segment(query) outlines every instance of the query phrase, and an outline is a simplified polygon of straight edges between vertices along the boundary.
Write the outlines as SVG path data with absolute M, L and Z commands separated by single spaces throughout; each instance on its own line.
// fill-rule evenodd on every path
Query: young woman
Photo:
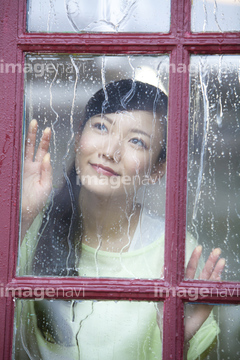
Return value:
M 110 83 L 91 98 L 86 106 L 84 119 L 80 125 L 75 141 L 75 162 L 66 178 L 64 187 L 49 199 L 52 187 L 52 170 L 48 151 L 51 134 L 50 128 L 45 129 L 34 158 L 37 127 L 35 119 L 30 123 L 26 145 L 24 168 L 22 204 L 22 237 L 26 236 L 21 247 L 20 275 L 109 277 L 134 278 L 159 278 L 163 267 L 164 251 L 164 221 L 152 214 L 136 201 L 137 190 L 146 184 L 154 183 L 164 175 L 166 162 L 166 140 L 167 96 L 154 86 L 131 80 L 122 80 Z M 43 301 L 23 302 L 18 312 L 21 316 L 17 322 L 18 327 L 15 346 L 15 359 L 21 359 L 140 359 L 161 359 L 161 338 L 160 331 L 161 307 L 153 303 L 74 301 Z M 210 313 L 212 307 L 201 305 L 195 305 L 190 317 L 186 313 L 185 335 L 188 351 L 187 359 L 195 359 L 211 345 L 219 330 Z M 219 280 L 225 264 L 224 258 L 219 260 L 220 249 L 214 249 L 199 275 L 203 279 Z M 192 280 L 195 276 L 201 253 L 201 246 L 195 247 L 193 240 L 188 235 L 187 242 L 188 264 L 186 268 L 186 276 Z

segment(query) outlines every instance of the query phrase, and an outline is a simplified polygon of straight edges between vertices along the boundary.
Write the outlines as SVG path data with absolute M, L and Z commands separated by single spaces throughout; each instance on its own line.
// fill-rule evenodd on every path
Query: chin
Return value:
M 124 187 L 121 183 L 120 186 L 111 186 L 111 184 L 104 184 L 99 181 L 98 183 L 92 184 L 87 184 L 82 183 L 81 186 L 87 191 L 98 196 L 103 197 L 113 197 L 119 198 L 117 197 L 126 198 L 134 194 L 134 189 L 131 188 L 127 186 Z

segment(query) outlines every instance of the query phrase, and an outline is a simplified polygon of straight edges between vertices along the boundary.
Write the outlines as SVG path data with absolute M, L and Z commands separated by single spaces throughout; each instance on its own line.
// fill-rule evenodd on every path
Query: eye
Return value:
M 138 146 L 139 147 L 146 149 L 147 149 L 147 145 L 146 144 L 142 139 L 137 138 L 133 138 L 129 140 L 131 141 L 130 142 Z
M 97 122 L 99 123 L 96 123 L 92 126 L 95 128 L 101 131 L 102 132 L 107 132 L 108 130 L 106 126 L 105 127 L 104 123 L 103 123 Z

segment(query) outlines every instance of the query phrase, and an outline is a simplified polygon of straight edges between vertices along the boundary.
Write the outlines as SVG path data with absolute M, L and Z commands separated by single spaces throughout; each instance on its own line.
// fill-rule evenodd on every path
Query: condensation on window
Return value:
M 236 360 L 240 358 L 240 343 L 239 332 L 240 310 L 240 305 L 225 305 L 221 304 L 213 306 L 209 304 L 201 304 L 188 303 L 185 307 L 185 338 L 188 349 L 189 347 L 188 339 L 193 336 L 192 340 L 190 340 L 190 344 L 195 341 L 195 347 L 191 345 L 187 355 L 192 359 L 198 358 L 200 352 L 204 352 L 204 359 L 209 360 L 220 360 L 225 359 L 232 360 Z M 194 319 L 198 319 L 194 322 L 198 325 L 200 317 L 199 314 L 204 309 L 205 313 L 211 312 L 208 318 L 205 322 L 202 328 L 202 343 L 199 338 L 199 332 L 194 335 L 195 331 L 192 326 Z M 196 290 L 195 294 L 191 290 L 191 294 L 193 301 L 196 301 L 198 295 Z M 227 295 L 225 291 L 219 291 L 219 295 L 223 297 Z
M 19 254 L 17 275 L 54 276 L 126 277 L 137 278 L 160 278 L 162 274 L 164 251 L 166 143 L 167 135 L 167 100 L 169 60 L 167 55 L 153 56 L 105 56 L 71 55 L 42 55 L 28 54 L 26 58 L 24 70 L 26 74 L 25 85 L 25 102 L 23 136 L 23 154 Z
M 170 26 L 170 0 L 116 0 L 112 1 L 108 0 L 92 0 L 88 1 L 72 0 L 59 1 L 53 0 L 28 0 L 27 27 L 27 32 L 69 32 L 73 33 L 78 32 L 84 33 L 85 32 L 141 32 L 169 32 Z
M 239 260 L 240 253 L 239 249 L 240 219 L 240 136 L 240 107 L 239 103 L 240 89 L 239 75 L 240 59 L 239 55 L 216 55 L 198 56 L 192 55 L 190 65 L 190 107 L 189 140 L 188 185 L 187 226 L 188 230 L 202 247 L 205 261 L 213 248 L 221 248 L 221 257 L 226 259 L 225 269 L 222 274 L 222 280 L 239 281 L 240 277 Z
M 232 32 L 240 30 L 240 4 L 239 0 L 192 0 L 191 21 L 191 28 L 193 32 Z
M 162 323 L 162 303 L 125 301 L 100 301 L 78 300 L 22 300 L 18 299 L 15 303 L 15 319 L 13 349 L 13 359 L 17 360 L 32 359 L 54 360 L 63 359 L 130 359 L 161 359 L 162 347 L 161 343 Z

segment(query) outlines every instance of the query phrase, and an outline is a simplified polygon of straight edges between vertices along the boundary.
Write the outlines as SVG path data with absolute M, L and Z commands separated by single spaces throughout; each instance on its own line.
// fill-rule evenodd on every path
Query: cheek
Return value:
M 97 145 L 96 139 L 91 135 L 93 134 L 89 133 L 84 134 L 84 132 L 80 139 L 76 148 L 76 156 L 89 155 L 94 152 L 95 152 L 99 145 L 98 143 Z
M 148 170 L 149 172 L 150 162 L 150 157 L 148 153 L 146 152 L 131 151 L 128 156 L 125 157 L 125 163 L 127 167 L 129 173 L 133 175 L 137 174 L 142 175 L 147 174 Z
M 78 145 L 78 149 L 77 149 L 79 152 L 86 151 L 92 147 L 91 137 L 90 134 L 83 134 L 80 139 Z
M 87 161 L 88 156 L 93 152 L 93 145 L 91 141 L 91 137 L 87 135 L 82 135 L 78 142 L 76 146 L 75 164 L 77 172 L 81 169 L 84 163 L 84 159 L 85 160 Z

